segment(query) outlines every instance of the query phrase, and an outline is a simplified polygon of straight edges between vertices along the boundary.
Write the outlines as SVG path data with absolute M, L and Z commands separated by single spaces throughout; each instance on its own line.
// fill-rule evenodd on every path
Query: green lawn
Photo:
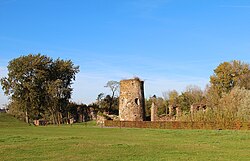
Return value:
M 80 124 L 57 126 L 51 126 L 41 127 L 29 126 L 5 115 L 0 113 L 0 161 L 11 160 L 59 160 L 57 161 L 66 160 L 127 160 L 188 160 L 250 160 L 250 131 L 206 130 L 171 130 L 149 129 L 137 129 L 101 128 L 84 124 Z

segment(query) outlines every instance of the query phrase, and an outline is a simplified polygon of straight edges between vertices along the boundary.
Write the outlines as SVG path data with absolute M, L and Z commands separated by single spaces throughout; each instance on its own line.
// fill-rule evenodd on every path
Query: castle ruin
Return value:
M 120 83 L 120 88 L 119 107 L 119 117 L 121 121 L 144 121 L 145 119 L 145 109 L 144 90 L 144 81 L 142 81 L 138 78 L 133 78 L 135 79 L 121 80 Z
M 156 102 L 155 98 L 156 99 L 153 95 L 152 99 L 151 112 L 151 121 L 158 121 L 158 117 L 157 112 L 158 114 L 158 110 L 155 100 Z
M 207 108 L 206 105 L 207 104 L 199 103 L 195 103 L 197 104 L 192 104 L 190 110 L 191 114 L 193 114 L 198 111 L 202 111 L 205 112 Z

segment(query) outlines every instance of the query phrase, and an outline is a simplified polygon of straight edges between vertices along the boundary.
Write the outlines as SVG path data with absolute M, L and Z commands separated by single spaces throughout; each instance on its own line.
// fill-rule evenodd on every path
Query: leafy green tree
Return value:
M 26 115 L 26 123 L 29 117 L 34 117 L 33 113 L 39 113 L 43 100 L 39 99 L 44 91 L 44 86 L 41 84 L 46 81 L 49 66 L 52 61 L 52 59 L 46 56 L 41 56 L 40 54 L 36 55 L 31 55 L 26 56 L 22 56 L 13 60 L 9 62 L 8 69 L 8 77 L 2 78 L 1 81 L 2 87 L 6 94 L 11 96 L 12 101 L 16 102 L 21 105 L 22 105 L 20 110 L 24 111 Z
M 98 104 L 101 111 L 99 112 L 108 112 L 110 114 L 114 114 L 118 115 L 119 111 L 118 108 L 119 110 L 119 97 L 114 96 L 113 98 L 109 95 L 104 96 L 106 97 L 102 97 L 102 100 L 101 98 Z M 110 103 L 112 100 L 112 104 L 110 108 Z
M 234 60 L 235 61 L 221 63 L 214 71 L 214 73 L 210 78 L 210 84 L 207 88 L 205 93 L 207 105 L 210 108 L 214 108 L 219 107 L 219 102 L 223 95 L 229 93 L 234 87 L 238 86 L 242 88 L 250 89 L 250 68 L 249 64 L 240 61 Z
M 79 70 L 79 66 L 75 67 L 72 61 L 70 60 L 65 60 L 57 59 L 51 64 L 50 69 L 50 75 L 49 79 L 47 83 L 47 92 L 46 97 L 47 95 L 47 101 L 49 101 L 50 105 L 50 110 L 51 114 L 53 117 L 54 123 L 59 124 L 60 124 L 61 121 L 63 117 L 62 114 L 66 115 L 65 109 L 67 106 L 73 90 L 71 86 L 72 84 L 72 80 L 75 80 L 75 74 L 80 71 Z
M 10 61 L 8 67 L 8 76 L 1 79 L 2 88 L 5 92 L 5 94 L 10 96 L 13 105 L 18 105 L 19 110 L 25 113 L 25 119 L 27 123 L 31 119 L 36 119 L 43 116 L 47 115 L 52 115 L 53 121 L 55 123 L 60 123 L 59 115 L 61 119 L 62 117 L 63 108 L 65 108 L 71 95 L 72 90 L 71 86 L 72 82 L 75 78 L 75 74 L 79 71 L 79 66 L 75 67 L 71 60 L 67 61 L 58 59 L 55 61 L 51 58 L 47 56 L 39 54 L 36 55 L 31 54 L 17 58 Z
M 243 84 L 242 79 L 243 76 L 247 76 L 245 75 L 248 74 L 250 69 L 249 64 L 244 63 L 240 61 L 234 60 L 235 61 L 228 62 L 224 62 L 219 65 L 214 71 L 214 73 L 210 78 L 210 82 L 211 84 L 216 90 L 219 94 L 221 97 L 222 95 L 222 93 L 228 93 L 237 85 Z M 250 77 L 246 77 L 244 78 L 248 78 Z M 246 82 L 246 81 L 247 80 L 243 81 Z

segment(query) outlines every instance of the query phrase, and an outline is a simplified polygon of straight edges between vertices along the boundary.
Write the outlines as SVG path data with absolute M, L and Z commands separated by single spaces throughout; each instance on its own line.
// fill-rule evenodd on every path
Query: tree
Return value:
M 98 105 L 104 96 L 104 93 L 99 93 L 96 100 L 97 100 L 97 103 Z
M 206 102 L 208 108 L 214 108 L 218 107 L 219 103 L 219 101 L 221 97 L 219 94 L 218 90 L 215 86 L 207 85 L 205 90 L 205 94 Z
M 47 89 L 47 99 L 51 106 L 48 106 L 52 116 L 53 116 L 53 119 L 56 124 L 60 124 L 61 121 L 63 117 L 62 114 L 67 115 L 67 113 L 65 113 L 65 109 L 67 106 L 71 97 L 72 91 L 71 84 L 72 86 L 72 80 L 75 80 L 75 74 L 80 71 L 78 66 L 75 67 L 72 61 L 70 60 L 65 60 L 57 59 L 51 64 L 50 69 L 50 75 L 49 80 L 48 80 L 46 85 Z
M 146 119 L 148 118 L 150 118 L 151 114 L 151 109 L 152 103 L 153 101 L 151 97 L 150 98 L 146 98 L 145 101 L 145 111 Z M 148 119 L 148 121 L 149 120 L 151 119 Z
M 46 56 L 41 56 L 40 54 L 36 55 L 31 55 L 26 56 L 22 56 L 13 60 L 9 62 L 8 68 L 9 74 L 8 72 L 8 77 L 2 78 L 1 81 L 2 87 L 6 95 L 10 95 L 13 102 L 17 102 L 21 108 L 21 109 L 26 115 L 26 122 L 28 122 L 28 117 L 32 117 L 32 113 L 39 113 L 40 105 L 43 100 L 39 99 L 40 95 L 44 90 L 44 86 L 42 86 L 42 82 L 45 82 L 48 71 L 49 66 L 52 60 Z
M 163 96 L 165 100 L 168 100 L 168 104 L 171 105 L 176 106 L 178 103 L 178 97 L 179 95 L 177 91 L 175 90 L 168 90 L 170 91 L 163 92 Z
M 187 112 L 189 111 L 192 104 L 197 103 L 205 103 L 205 99 L 203 95 L 203 91 L 198 86 L 194 85 L 190 85 L 186 87 L 186 91 L 182 92 L 182 93 L 178 98 L 178 103 L 182 110 L 183 111 L 187 111 Z
M 235 61 L 221 63 L 214 71 L 214 73 L 210 78 L 210 85 L 207 86 L 205 94 L 207 102 L 207 106 L 210 108 L 214 108 L 219 107 L 219 102 L 223 95 L 229 93 L 234 87 L 238 86 L 242 88 L 250 89 L 250 68 L 249 64 L 240 61 L 234 60 Z
M 106 85 L 104 87 L 110 88 L 111 92 L 111 97 L 109 96 L 111 98 L 107 98 L 107 99 L 109 103 L 109 106 L 108 113 L 111 108 L 112 110 L 112 106 L 114 102 L 115 93 L 118 92 L 120 86 L 119 82 L 115 81 L 108 81 Z M 107 94 L 106 98 L 108 96 Z
M 240 76 L 240 78 L 238 82 L 238 86 L 242 88 L 244 88 L 250 90 L 250 69 L 248 72 Z
M 164 115 L 168 112 L 166 111 L 167 109 L 167 104 L 165 100 L 161 97 L 155 97 L 155 104 L 157 108 L 157 112 L 158 116 L 163 115 Z
M 210 78 L 210 82 L 213 87 L 214 88 L 215 88 L 218 93 L 219 91 L 219 95 L 221 98 L 222 94 L 223 93 L 228 93 L 237 85 L 243 85 L 246 80 L 242 81 L 242 77 L 249 73 L 250 68 L 249 65 L 240 61 L 234 60 L 235 61 L 221 63 L 214 71 L 214 73 Z M 246 77 L 244 78 L 248 78 L 250 77 Z
M 216 122 L 216 124 L 221 124 L 222 126 L 226 126 L 231 125 L 238 121 L 247 122 L 250 120 L 250 90 L 249 90 L 236 86 L 228 93 L 223 93 L 222 97 L 219 100 L 219 104 L 212 108 L 208 108 L 206 112 L 200 111 L 199 111 L 193 115 L 188 119 L 192 118 L 193 121 Z
M 75 78 L 75 74 L 79 71 L 79 67 L 74 65 L 70 60 L 66 61 L 58 59 L 55 61 L 51 58 L 47 56 L 39 54 L 36 55 L 31 54 L 17 58 L 10 61 L 8 67 L 8 76 L 1 79 L 2 89 L 4 90 L 5 94 L 10 96 L 13 105 L 18 105 L 19 110 L 25 113 L 26 121 L 27 122 L 31 119 L 36 119 L 48 113 L 55 119 L 53 119 L 56 123 L 60 123 L 59 115 L 62 115 L 63 109 L 68 102 L 71 95 L 72 90 L 71 86 L 72 82 Z

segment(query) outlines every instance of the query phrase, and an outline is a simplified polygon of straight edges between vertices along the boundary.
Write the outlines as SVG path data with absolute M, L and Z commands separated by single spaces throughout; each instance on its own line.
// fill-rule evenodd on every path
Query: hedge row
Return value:
M 104 122 L 104 126 L 107 127 L 117 127 L 124 128 L 122 127 L 131 128 L 146 128 L 165 129 L 221 129 L 240 130 L 250 130 L 250 122 L 233 122 L 229 123 L 225 122 L 193 122 L 173 121 L 152 121 L 154 122 L 148 121 L 117 121 L 107 120 Z

